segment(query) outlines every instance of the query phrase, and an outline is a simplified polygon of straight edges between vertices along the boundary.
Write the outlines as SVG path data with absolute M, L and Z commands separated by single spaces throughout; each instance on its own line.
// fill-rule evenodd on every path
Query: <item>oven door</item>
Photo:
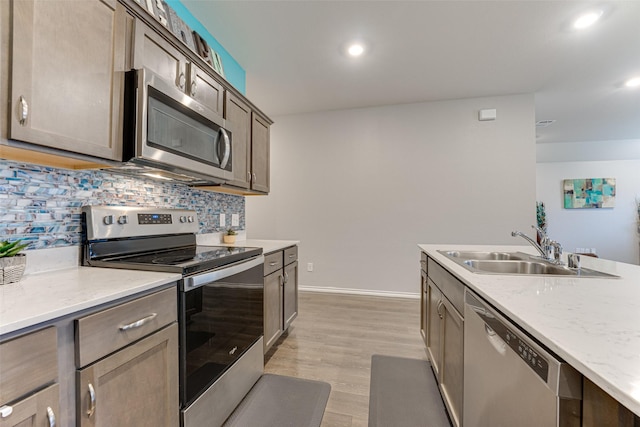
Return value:
M 179 303 L 180 349 L 180 390 L 182 409 L 188 406 L 205 391 L 253 344 L 263 335 L 263 272 L 264 256 L 257 257 L 215 270 L 188 277 L 183 280 Z
M 131 160 L 144 165 L 157 167 L 180 173 L 194 172 L 200 175 L 227 180 L 232 179 L 232 136 L 230 131 L 226 130 L 224 119 L 206 106 L 189 96 L 174 84 L 165 81 L 148 69 L 140 69 L 135 72 L 135 79 L 129 79 L 127 84 L 135 84 L 136 88 L 133 102 L 135 106 L 133 137 L 136 141 L 125 141 L 125 161 Z

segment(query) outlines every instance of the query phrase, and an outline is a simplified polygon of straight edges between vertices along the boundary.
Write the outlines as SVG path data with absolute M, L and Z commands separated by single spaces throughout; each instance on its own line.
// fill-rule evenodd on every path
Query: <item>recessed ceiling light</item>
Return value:
M 589 27 L 599 20 L 603 14 L 603 10 L 595 10 L 597 11 L 592 11 L 585 13 L 579 17 L 574 21 L 573 27 L 576 29 L 583 29 Z
M 640 77 L 635 77 L 630 79 L 625 82 L 625 86 L 629 88 L 635 88 L 640 87 Z
M 347 52 L 350 56 L 355 57 L 361 56 L 364 52 L 365 50 L 364 46 L 360 43 L 354 43 L 350 45 L 349 45 L 347 49 Z

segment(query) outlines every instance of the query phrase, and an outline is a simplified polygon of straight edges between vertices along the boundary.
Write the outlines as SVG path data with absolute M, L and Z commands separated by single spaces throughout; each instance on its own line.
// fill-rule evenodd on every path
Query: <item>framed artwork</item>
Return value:
M 604 208 L 613 208 L 615 205 L 616 183 L 615 178 L 589 178 L 587 179 L 565 179 L 563 182 L 564 204 L 564 209 L 581 209 Z

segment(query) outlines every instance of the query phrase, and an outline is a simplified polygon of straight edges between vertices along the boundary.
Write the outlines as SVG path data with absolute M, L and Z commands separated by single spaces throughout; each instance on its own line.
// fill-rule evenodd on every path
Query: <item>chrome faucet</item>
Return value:
M 510 234 L 514 237 L 519 236 L 525 239 L 539 252 L 541 257 L 548 261 L 552 262 L 555 264 L 562 264 L 561 258 L 562 254 L 562 245 L 556 241 L 550 239 L 544 230 L 536 226 L 532 225 L 532 228 L 536 229 L 540 236 L 540 244 L 525 234 L 519 231 L 514 231 Z

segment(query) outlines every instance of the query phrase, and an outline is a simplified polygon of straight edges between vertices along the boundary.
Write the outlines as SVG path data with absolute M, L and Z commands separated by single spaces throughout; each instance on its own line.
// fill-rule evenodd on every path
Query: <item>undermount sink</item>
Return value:
M 473 259 L 474 260 L 521 260 L 526 259 L 527 255 L 518 253 L 498 252 L 467 251 L 440 251 L 445 255 L 452 257 L 459 258 L 467 260 Z
M 442 250 L 437 252 L 439 252 L 473 273 L 482 274 L 527 275 L 562 276 L 612 278 L 617 278 L 618 276 L 586 268 L 570 268 L 565 265 L 559 265 L 545 260 L 539 257 L 520 252 L 482 251 L 458 251 L 452 250 L 446 251 Z
M 572 275 L 576 275 L 576 271 L 565 267 L 543 262 L 521 261 L 493 261 L 471 260 L 465 260 L 464 264 L 474 269 L 485 272 L 503 274 L 536 274 Z

